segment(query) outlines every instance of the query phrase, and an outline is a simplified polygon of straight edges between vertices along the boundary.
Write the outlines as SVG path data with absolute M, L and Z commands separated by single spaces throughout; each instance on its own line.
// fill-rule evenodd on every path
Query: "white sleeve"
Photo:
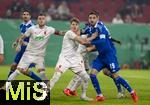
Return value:
M 2 37 L 0 35 L 0 54 L 4 54 L 4 45 Z
M 56 28 L 50 27 L 49 28 L 50 35 L 55 33 L 56 30 L 54 29 Z
M 28 29 L 27 30 L 24 35 L 28 37 L 32 34 L 32 27 L 31 27 Z
M 70 31 L 69 31 L 66 33 L 69 39 L 73 39 L 77 36 L 74 32 Z

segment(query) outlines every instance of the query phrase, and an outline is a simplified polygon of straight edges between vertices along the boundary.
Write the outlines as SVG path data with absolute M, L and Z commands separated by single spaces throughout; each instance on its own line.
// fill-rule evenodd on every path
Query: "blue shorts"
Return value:
M 27 46 L 21 46 L 21 50 L 16 54 L 14 61 L 15 64 L 19 64 L 20 61 L 25 51 L 26 47 Z M 34 67 L 35 67 L 35 64 L 33 63 L 31 64 L 30 64 L 29 68 Z
M 93 60 L 92 64 L 92 68 L 95 69 L 100 72 L 103 68 L 108 68 L 106 69 L 110 70 L 111 73 L 115 73 L 119 71 L 120 69 L 117 59 L 117 57 L 116 56 L 112 54 L 109 54 L 105 56 L 96 56 L 98 57 L 94 60 Z

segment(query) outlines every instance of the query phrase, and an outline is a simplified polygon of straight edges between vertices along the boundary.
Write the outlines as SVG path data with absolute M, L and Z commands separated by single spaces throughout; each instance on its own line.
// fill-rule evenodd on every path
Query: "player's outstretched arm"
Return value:
M 60 36 L 64 36 L 66 32 L 67 31 L 60 31 L 56 30 L 54 34 Z
M 81 52 L 81 54 L 88 52 L 96 51 L 96 47 L 94 45 L 90 45 L 90 46 L 86 48 L 86 49 Z
M 84 38 L 79 37 L 81 36 L 77 36 L 73 39 L 83 45 L 87 45 L 90 44 L 89 41 L 88 41 Z

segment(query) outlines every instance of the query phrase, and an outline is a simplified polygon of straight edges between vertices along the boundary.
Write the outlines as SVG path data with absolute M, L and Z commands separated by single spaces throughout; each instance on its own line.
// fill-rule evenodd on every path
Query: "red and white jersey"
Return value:
M 66 32 L 64 36 L 62 46 L 61 55 L 62 55 L 66 57 L 71 57 L 78 56 L 81 54 L 77 53 L 77 51 L 79 43 L 73 39 L 77 36 L 72 30 L 70 30 Z
M 45 26 L 43 26 L 45 27 L 41 29 L 40 27 L 39 29 L 39 25 L 34 25 L 36 26 L 33 26 L 26 31 L 25 34 L 27 37 L 30 36 L 29 42 L 26 49 L 25 53 L 27 53 L 40 56 L 45 56 L 45 53 L 48 42 L 51 35 L 54 34 L 55 30 L 53 27 Z

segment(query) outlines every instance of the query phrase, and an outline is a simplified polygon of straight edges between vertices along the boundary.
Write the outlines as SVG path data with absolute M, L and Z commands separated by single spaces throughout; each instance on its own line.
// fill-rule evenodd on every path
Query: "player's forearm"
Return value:
M 24 37 L 25 38 L 27 37 L 25 35 L 21 35 L 18 40 L 18 42 L 20 45 L 23 44 Z
M 90 44 L 86 39 L 82 38 L 79 36 L 77 36 L 77 38 L 76 36 L 74 40 L 78 42 L 83 45 L 87 45 Z
M 95 39 L 98 35 L 97 31 L 96 33 L 92 34 L 91 37 L 87 38 L 88 41 L 91 41 Z
M 67 31 L 55 31 L 54 35 L 55 33 L 55 35 L 64 36 L 66 32 Z
M 95 46 L 91 46 L 86 48 L 87 52 L 91 52 L 96 50 Z

